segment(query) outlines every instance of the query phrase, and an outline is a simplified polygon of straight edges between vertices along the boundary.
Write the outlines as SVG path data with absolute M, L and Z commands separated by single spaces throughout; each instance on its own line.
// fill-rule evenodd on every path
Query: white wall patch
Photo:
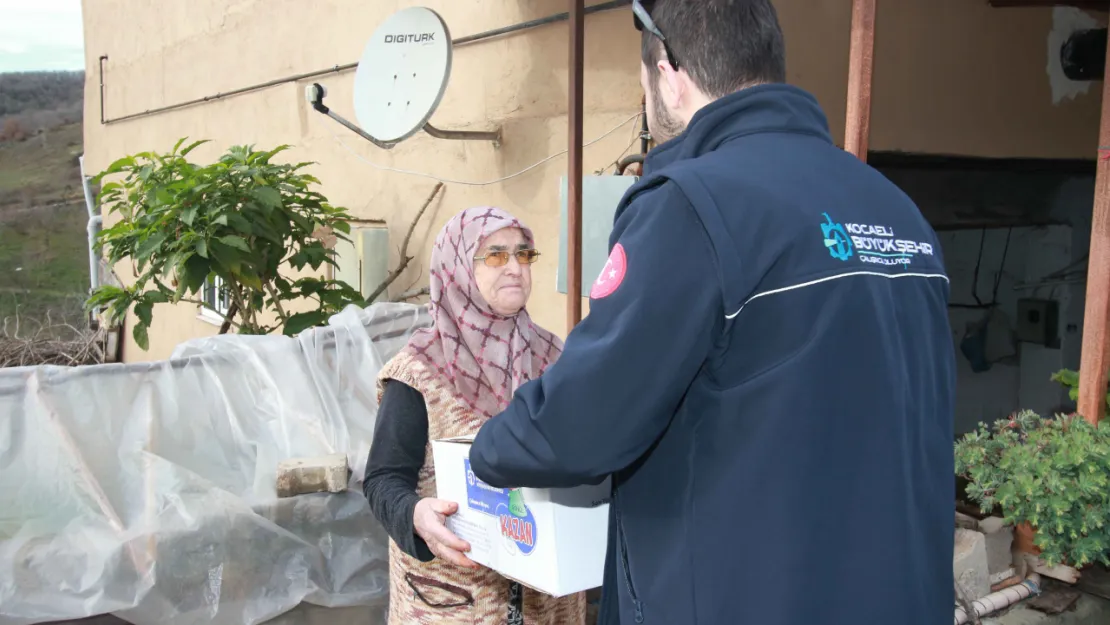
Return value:
M 1066 77 L 1062 65 L 1060 52 L 1063 45 L 1072 34 L 1077 31 L 1098 28 L 1102 25 L 1088 13 L 1073 7 L 1054 7 L 1053 12 L 1053 25 L 1048 35 L 1047 48 L 1047 71 L 1052 92 L 1053 104 L 1058 104 L 1065 98 L 1073 99 L 1079 95 L 1088 93 L 1093 81 L 1074 81 Z

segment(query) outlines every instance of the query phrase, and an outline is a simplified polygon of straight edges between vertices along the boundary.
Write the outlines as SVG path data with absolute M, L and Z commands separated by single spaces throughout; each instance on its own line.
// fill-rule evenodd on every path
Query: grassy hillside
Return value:
M 82 152 L 82 123 L 73 123 L 42 131 L 37 135 L 21 141 L 0 142 L 0 221 L 4 218 L 5 210 L 14 207 L 23 208 L 35 205 L 49 204 L 82 197 L 79 169 L 77 158 Z
M 17 315 L 25 327 L 62 322 L 80 326 L 84 318 L 82 308 L 88 286 L 87 244 L 85 232 L 87 217 L 83 201 L 49 207 L 36 207 L 32 213 L 15 216 L 7 215 L 0 209 L 0 267 L 5 268 L 0 273 L 0 318 L 11 328 Z
M 79 327 L 84 322 L 83 303 L 88 287 L 86 227 L 87 214 L 83 199 L 77 157 L 82 153 L 82 126 L 79 120 L 84 77 L 78 73 L 0 74 L 0 248 L 0 332 L 12 333 L 18 320 L 23 332 L 40 324 L 65 322 Z

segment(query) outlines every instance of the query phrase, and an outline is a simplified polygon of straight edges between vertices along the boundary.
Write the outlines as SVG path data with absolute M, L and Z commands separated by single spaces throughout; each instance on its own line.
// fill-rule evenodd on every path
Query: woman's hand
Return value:
M 429 548 L 437 557 L 459 566 L 476 569 L 480 566 L 462 554 L 470 550 L 470 545 L 453 534 L 445 525 L 446 517 L 456 513 L 459 504 L 429 497 L 421 499 L 414 508 L 414 530 L 426 543 Z

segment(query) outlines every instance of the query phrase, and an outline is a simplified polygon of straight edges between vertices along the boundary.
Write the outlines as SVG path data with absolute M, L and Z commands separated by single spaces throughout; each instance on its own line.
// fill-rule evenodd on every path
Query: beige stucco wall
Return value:
M 400 242 L 416 209 L 435 183 L 427 179 L 376 170 L 350 152 L 383 165 L 469 181 L 492 181 L 566 148 L 567 25 L 562 23 L 456 49 L 450 87 L 432 122 L 443 128 L 480 129 L 503 125 L 504 145 L 436 140 L 422 133 L 385 153 L 308 108 L 300 82 L 168 113 L 106 126 L 99 125 L 98 56 L 109 54 L 105 75 L 106 115 L 111 118 L 276 78 L 357 60 L 370 33 L 390 12 L 419 3 L 397 0 L 194 0 L 186 3 L 155 0 L 84 0 L 87 67 L 85 162 L 94 172 L 122 154 L 169 147 L 181 136 L 215 140 L 195 155 L 206 160 L 231 144 L 294 145 L 290 158 L 314 161 L 325 195 L 362 217 L 387 219 L 393 242 Z M 872 149 L 991 156 L 1091 157 L 1096 147 L 1099 91 L 1053 106 L 1045 69 L 1050 9 L 991 10 L 984 0 L 879 0 Z M 564 156 L 508 181 L 481 187 L 451 184 L 418 229 L 412 247 L 419 260 L 396 284 L 398 291 L 421 278 L 435 233 L 451 215 L 469 205 L 498 204 L 532 225 L 545 256 L 535 268 L 531 314 L 541 324 L 564 335 L 565 298 L 554 290 L 558 243 L 558 179 L 567 170 Z M 843 136 L 851 0 L 778 0 L 787 40 L 790 80 L 814 92 L 825 107 L 837 139 Z M 585 137 L 591 140 L 635 113 L 639 105 L 638 40 L 627 8 L 586 17 Z M 443 16 L 456 37 L 566 10 L 563 0 L 423 0 Z M 149 352 L 141 352 L 128 338 L 126 360 L 164 358 L 181 340 L 214 332 L 214 327 L 197 320 L 195 307 L 157 308 Z M 630 125 L 585 150 L 587 173 L 612 163 L 633 137 Z M 329 105 L 352 120 L 353 71 L 319 80 L 329 87 Z

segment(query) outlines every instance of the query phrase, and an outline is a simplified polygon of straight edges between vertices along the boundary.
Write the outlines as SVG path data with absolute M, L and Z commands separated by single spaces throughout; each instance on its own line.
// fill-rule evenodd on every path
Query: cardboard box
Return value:
M 447 519 L 447 527 L 471 545 L 471 559 L 531 588 L 557 597 L 602 586 L 606 551 L 610 489 L 609 479 L 597 486 L 586 486 L 567 489 L 496 489 L 476 478 L 470 467 L 469 454 L 472 436 L 432 441 L 438 498 L 459 503 L 458 512 Z

